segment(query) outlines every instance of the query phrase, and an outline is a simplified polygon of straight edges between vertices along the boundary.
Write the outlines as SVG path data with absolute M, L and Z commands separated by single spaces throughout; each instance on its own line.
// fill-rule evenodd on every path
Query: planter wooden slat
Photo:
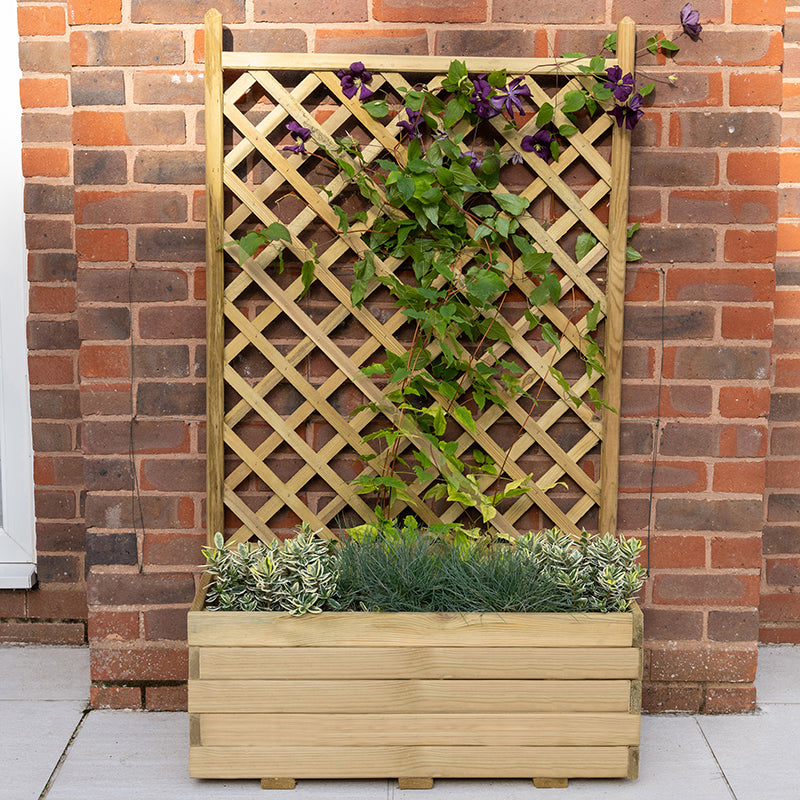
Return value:
M 300 778 L 369 778 L 430 776 L 436 778 L 545 777 L 563 778 L 578 777 L 620 777 L 628 774 L 629 747 L 623 746 L 595 747 L 524 747 L 509 745 L 483 747 L 469 746 L 374 746 L 355 748 L 350 747 L 288 746 L 270 743 L 259 746 L 201 746 L 190 748 L 190 773 L 195 778 L 256 778 L 270 775 L 282 778 L 288 774 Z
M 359 647 L 471 647 L 531 646 L 544 647 L 631 647 L 633 628 L 632 614 L 575 614 L 473 613 L 423 614 L 347 612 L 293 617 L 286 613 L 213 612 L 206 614 L 189 614 L 189 638 L 192 645 L 254 647 L 265 646 L 310 647 L 331 645 Z
M 499 707 L 496 713 L 450 713 L 428 714 L 345 713 L 336 715 L 324 713 L 208 714 L 201 719 L 201 737 L 206 746 L 227 745 L 234 737 L 243 746 L 259 745 L 265 741 L 279 741 L 282 746 L 304 746 L 312 735 L 316 745 L 329 747 L 334 746 L 437 745 L 490 746 L 506 740 L 521 746 L 602 746 L 634 745 L 639 743 L 640 716 L 626 713 L 503 713 Z
M 252 713 L 256 710 L 285 713 L 295 712 L 304 713 L 324 712 L 333 715 L 345 715 L 385 710 L 389 713 L 417 711 L 435 714 L 450 712 L 536 712 L 549 710 L 582 711 L 628 711 L 630 704 L 630 681 L 598 681 L 450 680 L 360 680 L 355 677 L 351 680 L 264 681 L 260 680 L 194 680 L 189 707 L 190 712 L 211 715 L 230 712 Z M 296 658 L 303 657 L 295 651 Z
M 205 680 L 222 679 L 324 679 L 329 680 L 355 677 L 391 679 L 396 678 L 436 679 L 443 678 L 508 680 L 513 679 L 592 679 L 601 674 L 608 679 L 640 678 L 639 650 L 633 648 L 605 647 L 558 648 L 540 647 L 497 648 L 401 647 L 321 647 L 308 649 L 299 664 L 296 650 L 289 647 L 261 648 L 251 647 L 202 647 L 197 649 L 198 671 L 194 676 Z

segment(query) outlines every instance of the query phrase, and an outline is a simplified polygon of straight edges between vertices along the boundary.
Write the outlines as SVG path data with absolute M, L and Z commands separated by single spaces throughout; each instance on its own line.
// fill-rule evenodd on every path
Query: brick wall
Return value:
M 800 433 L 798 427 L 800 416 L 800 3 L 788 0 L 785 30 L 783 84 L 783 124 L 780 169 L 778 252 L 776 263 L 775 326 L 772 354 L 773 387 L 769 417 L 769 446 L 767 462 L 767 496 L 763 544 L 764 561 L 762 573 L 760 637 L 762 641 L 800 643 L 800 485 Z
M 181 707 L 186 673 L 185 618 L 203 537 L 203 324 L 202 13 L 213 4 L 223 12 L 228 46 L 244 49 L 473 55 L 542 56 L 578 50 L 594 53 L 621 15 L 629 12 L 640 24 L 639 43 L 656 30 L 674 31 L 680 6 L 640 0 L 587 0 L 583 4 L 486 1 L 339 0 L 325 4 L 262 0 L 70 0 L 65 3 L 19 2 L 24 64 L 23 98 L 47 107 L 26 108 L 24 135 L 29 173 L 29 226 L 32 257 L 31 359 L 52 358 L 34 390 L 34 415 L 49 437 L 36 437 L 39 490 L 40 556 L 72 557 L 82 575 L 80 486 L 85 486 L 87 588 L 94 704 L 156 708 Z M 784 3 L 771 1 L 709 0 L 699 5 L 705 30 L 700 44 L 683 39 L 675 64 L 643 54 L 638 67 L 660 80 L 652 108 L 635 133 L 631 214 L 644 223 L 635 243 L 644 258 L 632 266 L 628 294 L 620 507 L 622 530 L 644 536 L 651 526 L 650 577 L 645 592 L 648 708 L 722 711 L 753 707 L 768 425 L 779 426 L 781 388 L 770 405 L 771 357 L 791 382 L 792 361 L 773 339 Z M 769 489 L 771 536 L 786 555 L 797 532 L 780 514 L 793 513 L 788 490 Z M 81 596 L 82 585 L 59 576 L 27 596 Z M 793 299 L 781 276 L 793 273 L 784 258 L 779 264 L 779 316 Z M 43 532 L 52 518 L 64 520 L 53 531 L 74 530 L 74 537 L 51 542 Z M 648 501 L 653 443 L 658 456 L 653 504 Z M 780 440 L 788 443 L 798 428 L 784 415 Z M 37 322 L 58 325 L 49 336 L 35 336 Z M 141 506 L 131 501 L 134 475 L 141 490 Z M 42 50 L 26 68 L 24 47 Z M 785 457 L 772 448 L 771 471 Z M 783 576 L 795 561 L 783 554 Z

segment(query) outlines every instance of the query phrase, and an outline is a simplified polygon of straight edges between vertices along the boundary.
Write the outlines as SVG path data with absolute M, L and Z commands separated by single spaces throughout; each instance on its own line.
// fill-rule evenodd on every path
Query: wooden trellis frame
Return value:
M 380 322 L 366 305 L 359 310 L 350 303 L 349 290 L 336 271 L 337 260 L 366 247 L 357 232 L 339 233 L 328 195 L 303 176 L 301 155 L 288 155 L 274 144 L 276 133 L 291 118 L 313 131 L 313 141 L 333 145 L 331 135 L 350 120 L 368 134 L 364 155 L 368 161 L 388 152 L 400 161 L 406 156 L 395 122 L 373 119 L 358 103 L 343 96 L 335 71 L 360 59 L 375 77 L 373 87 L 411 85 L 422 75 L 432 76 L 430 87 L 446 73 L 450 58 L 300 54 L 223 53 L 221 15 L 212 9 L 206 16 L 207 301 L 208 307 L 207 406 L 208 537 L 225 528 L 226 511 L 240 521 L 230 540 L 272 539 L 270 520 L 286 508 L 327 535 L 344 510 L 367 522 L 375 517 L 372 509 L 331 463 L 342 450 L 362 455 L 374 452 L 360 434 L 379 412 L 363 411 L 351 418 L 332 403 L 332 394 L 348 384 L 380 407 L 391 422 L 394 413 L 381 388 L 360 371 L 373 353 L 384 347 L 398 354 L 406 351 L 397 334 L 406 320 L 399 310 Z M 542 414 L 532 416 L 511 397 L 505 410 L 491 406 L 476 418 L 476 432 L 459 431 L 459 450 L 476 445 L 504 467 L 511 480 L 526 474 L 517 461 L 534 447 L 552 462 L 527 493 L 505 508 L 491 523 L 499 532 L 514 533 L 517 520 L 535 506 L 553 523 L 575 535 L 585 514 L 596 507 L 600 531 L 616 530 L 619 439 L 619 414 L 605 410 L 600 419 L 588 403 L 578 406 L 549 374 L 547 367 L 580 346 L 587 329 L 585 315 L 574 321 L 561 307 L 550 304 L 542 310 L 561 337 L 561 351 L 540 352 L 526 340 L 525 324 L 501 320 L 527 370 L 522 383 L 528 389 L 542 382 L 557 398 Z M 520 194 L 531 199 L 550 191 L 565 210 L 547 229 L 529 216 L 522 223 L 542 250 L 551 253 L 561 274 L 562 302 L 574 288 L 601 307 L 606 378 L 581 376 L 570 390 L 580 398 L 592 384 L 601 385 L 605 401 L 616 410 L 620 408 L 622 335 L 630 146 L 630 132 L 603 114 L 586 129 L 572 136 L 557 162 L 549 164 L 532 153 L 521 153 L 534 178 Z M 298 301 L 304 289 L 299 277 L 289 285 L 280 285 L 270 267 L 283 243 L 276 243 L 242 264 L 232 275 L 224 253 L 239 251 L 230 241 L 246 222 L 264 226 L 278 220 L 273 201 L 288 188 L 305 202 L 301 212 L 283 221 L 293 236 L 285 251 L 302 263 L 311 256 L 303 235 L 308 227 L 322 222 L 337 238 L 320 257 L 314 278 L 337 306 L 321 320 L 314 320 Z M 586 80 L 574 59 L 465 59 L 471 74 L 506 68 L 511 76 L 525 73 L 536 106 L 552 99 L 536 80 L 559 75 L 558 97 Z M 593 234 L 599 243 L 578 264 L 560 244 L 578 224 Z M 624 72 L 633 72 L 635 27 L 628 17 L 618 27 L 618 62 Z M 493 439 L 490 428 L 505 414 L 525 429 L 507 455 Z M 597 179 L 580 197 L 562 177 L 571 164 L 583 161 Z M 270 454 L 287 445 L 303 462 L 291 475 L 280 478 L 270 466 Z M 349 320 L 367 333 L 361 346 L 348 354 L 335 340 L 334 331 Z M 302 364 L 317 351 L 336 368 L 319 386 L 302 373 Z M 280 318 L 302 334 L 289 350 L 276 346 L 264 332 Z M 586 428 L 579 440 L 563 447 L 553 436 L 554 426 L 565 414 Z M 236 371 L 236 358 L 252 347 L 269 367 L 255 380 Z M 269 431 L 255 447 L 245 443 L 235 427 L 249 415 L 256 415 Z M 289 413 L 279 413 L 266 398 L 279 385 L 290 386 L 302 398 Z M 253 475 L 266 485 L 265 502 L 252 509 L 236 491 Z M 438 514 L 415 498 L 408 507 L 426 522 L 455 520 L 461 510 L 454 504 Z M 549 489 L 563 477 L 571 481 L 580 496 L 565 509 L 552 500 Z M 537 130 L 532 118 L 518 132 L 493 119 L 497 137 L 517 148 L 523 135 Z M 298 431 L 313 415 L 331 430 L 319 448 Z M 255 123 L 238 105 L 254 89 L 270 99 Z M 332 496 L 312 509 L 301 497 L 311 480 L 324 482 Z M 269 175 L 255 186 L 239 176 L 248 158 L 267 163 Z M 260 293 L 266 305 L 248 316 L 237 304 L 246 291 Z M 323 90 L 329 106 L 319 119 L 306 105 L 307 98 Z M 351 179 L 340 173 L 324 187 L 333 198 L 345 191 Z M 587 473 L 581 460 L 599 447 L 599 481 Z M 611 129 L 611 158 L 594 147 Z M 281 75 L 304 73 L 290 91 L 281 84 Z M 520 271 L 516 286 L 527 295 L 535 285 Z M 608 224 L 604 224 L 594 211 L 608 195 Z M 384 274 L 400 268 L 400 263 L 375 261 Z M 224 140 L 228 129 L 240 138 L 225 152 Z M 604 265 L 605 291 L 592 278 Z M 235 207 L 226 213 L 225 197 L 234 199 Z M 226 468 L 226 452 L 239 462 Z M 416 486 L 418 498 L 426 487 Z

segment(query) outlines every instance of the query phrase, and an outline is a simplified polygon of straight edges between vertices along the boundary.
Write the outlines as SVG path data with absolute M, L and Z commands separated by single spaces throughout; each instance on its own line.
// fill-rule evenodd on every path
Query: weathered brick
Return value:
M 37 452 L 67 451 L 72 449 L 72 433 L 69 425 L 56 423 L 33 423 L 32 428 L 32 434 L 34 449 Z
M 112 24 L 121 23 L 121 0 L 68 0 L 67 9 L 67 15 L 70 25 L 89 25 Z
M 85 307 L 79 310 L 79 324 L 80 336 L 82 340 L 100 340 L 127 339 L 130 334 L 130 314 L 128 308 L 107 306 L 108 307 Z
M 307 52 L 307 37 L 305 32 L 299 29 L 283 28 L 254 29 L 250 28 L 240 29 L 234 29 L 224 28 L 223 33 L 223 49 L 227 50 L 251 52 Z M 204 63 L 204 32 L 201 28 L 195 34 L 194 59 L 197 64 Z
M 185 60 L 185 46 L 182 34 L 177 31 L 98 30 L 96 31 L 72 31 L 70 38 L 70 53 L 72 66 L 140 66 L 182 64 Z
M 138 563 L 136 533 L 99 533 L 87 532 L 86 537 L 86 562 L 87 568 L 99 565 L 134 565 Z
M 634 150 L 631 161 L 631 174 L 630 178 L 632 186 L 714 186 L 718 181 L 718 156 L 712 151 L 701 153 L 691 152 L 687 153 L 638 151 Z
M 794 459 L 773 458 L 767 462 L 767 486 L 773 489 L 785 489 L 800 488 L 800 460 Z
M 51 587 L 45 584 L 38 584 L 35 589 L 27 593 L 28 617 L 67 620 L 87 619 L 87 608 L 85 586 L 78 584 L 70 586 L 58 585 Z
M 48 583 L 73 583 L 82 580 L 82 559 L 75 555 L 48 555 L 40 554 L 37 559 L 37 576 L 39 580 Z
M 245 0 L 171 0 L 169 4 L 165 6 L 160 0 L 131 0 L 131 20 L 135 23 L 165 23 L 169 24 L 184 23 L 202 23 L 204 15 L 209 8 L 216 8 L 222 14 L 224 23 L 240 23 L 245 21 Z
M 620 439 L 622 455 L 643 454 L 648 454 L 652 452 L 653 442 L 653 426 L 648 422 L 639 423 L 628 420 L 623 420 L 621 426 Z
M 0 642 L 58 645 L 82 645 L 86 642 L 83 623 L 57 622 L 42 622 L 31 620 L 23 621 L 7 621 L 0 625 Z
M 142 687 L 136 686 L 112 685 L 108 686 L 94 682 L 90 688 L 90 706 L 94 709 L 142 709 Z
M 66 74 L 70 72 L 70 54 L 68 42 L 46 41 L 34 41 L 20 42 L 19 49 L 20 69 L 27 74 L 33 72 L 55 74 Z
M 784 455 L 800 455 L 800 428 L 792 424 L 788 426 L 778 425 L 774 425 L 771 434 L 771 444 L 770 453 L 777 456 Z M 788 422 L 792 423 L 795 421 L 791 419 Z
M 714 66 L 758 66 L 780 65 L 783 60 L 783 44 L 781 34 L 775 31 L 757 30 L 724 31 L 707 29 L 703 31 L 700 41 L 682 47 L 678 59 L 681 66 L 707 65 Z
M 730 147 L 763 147 L 778 146 L 780 142 L 780 117 L 779 113 L 758 111 L 736 112 L 702 112 L 682 111 L 671 116 L 670 123 L 670 144 L 674 146 L 693 147 L 725 148 Z
M 668 307 L 664 310 L 663 321 L 661 313 L 655 314 L 650 306 L 632 306 L 626 310 L 624 336 L 625 340 L 658 339 L 662 338 L 662 325 L 664 339 L 683 338 L 697 340 L 713 338 L 714 333 L 714 311 L 710 309 L 691 307 Z
M 202 416 L 205 412 L 205 387 L 203 383 L 179 383 L 147 382 L 139 384 L 137 391 L 137 408 L 139 413 L 149 416 L 179 415 L 183 417 L 192 416 Z
M 148 458 L 143 460 L 141 475 L 141 484 L 143 489 L 148 490 L 191 492 L 201 492 L 205 490 L 206 481 L 205 466 L 205 460 L 197 458 Z
M 740 223 L 763 224 L 774 222 L 778 214 L 778 199 L 775 191 L 700 191 L 678 190 L 670 193 L 669 206 L 669 221 L 682 223 L 687 222 L 714 223 L 721 224 Z
M 789 623 L 783 626 L 770 622 L 766 621 L 762 619 L 761 627 L 759 633 L 759 642 L 766 644 L 800 644 L 800 625 Z
M 189 431 L 187 423 L 177 420 L 147 420 L 135 419 L 131 428 L 130 422 L 108 421 L 101 421 L 88 419 L 83 422 L 83 432 L 82 441 L 85 453 L 104 454 L 123 452 L 128 446 L 132 432 L 135 453 L 170 453 L 189 452 Z
M 643 685 L 642 704 L 643 709 L 650 712 L 664 712 L 677 711 L 695 714 L 699 712 L 701 704 L 701 690 L 699 686 L 691 685 L 684 683 L 679 684 L 653 683 L 646 680 Z
M 199 72 L 192 72 L 186 71 L 154 72 L 138 71 L 134 76 L 134 102 L 138 104 L 161 104 L 202 105 L 204 101 L 204 87 L 203 74 Z
M 72 106 L 113 105 L 125 105 L 125 97 L 124 75 L 121 70 L 103 70 L 99 69 L 83 70 L 72 70 L 71 79 Z
M 36 528 L 37 546 L 40 552 L 57 552 L 68 551 L 83 552 L 85 548 L 85 527 L 81 521 L 66 522 L 62 520 L 57 522 L 37 522 Z
M 711 500 L 684 498 L 661 498 L 656 501 L 656 528 L 660 530 L 729 531 L 753 531 L 760 530 L 762 513 L 762 500 Z
M 496 54 L 508 57 L 545 57 L 547 53 L 547 39 L 544 31 L 527 31 L 514 29 L 490 30 L 477 29 L 467 30 L 445 30 L 436 30 L 435 47 L 435 55 L 466 56 L 476 56 Z
M 800 616 L 800 593 L 780 593 L 764 592 L 761 596 L 759 607 L 761 621 L 796 623 Z
M 655 492 L 697 492 L 707 489 L 707 468 L 703 462 L 662 462 L 657 464 L 654 477 Z M 619 489 L 623 492 L 649 492 L 653 473 L 651 461 L 633 461 L 625 459 L 620 462 L 619 473 Z
M 77 259 L 74 252 L 60 252 L 37 253 L 28 253 L 28 280 L 33 281 L 68 283 L 74 281 L 77 273 Z
M 128 458 L 87 458 L 84 462 L 85 483 L 88 489 L 95 491 L 123 491 L 133 486 L 133 472 Z
M 138 638 L 139 630 L 139 611 L 111 611 L 95 609 L 89 609 L 88 630 L 90 640 L 113 639 L 133 640 Z
M 653 108 L 663 107 L 670 108 L 692 106 L 698 107 L 723 106 L 723 89 L 722 76 L 717 72 L 699 72 L 681 73 L 677 81 L 668 85 L 661 84 L 651 97 Z
M 139 646 L 125 649 L 117 647 L 95 647 L 90 652 L 91 674 L 95 680 L 175 681 L 186 680 L 188 673 L 188 653 L 185 644 L 172 647 L 158 645 L 149 647 Z
M 770 420 L 774 422 L 790 422 L 800 420 L 800 393 L 788 392 L 773 392 L 771 396 L 770 411 Z
M 49 219 L 46 225 L 42 225 L 40 220 L 30 216 L 25 222 L 26 244 L 29 250 L 65 250 L 73 245 L 73 222 L 69 219 Z
M 743 686 L 727 685 L 725 686 L 706 686 L 705 695 L 704 714 L 724 714 L 748 712 L 756 710 L 756 686 Z
M 168 573 L 108 572 L 99 567 L 92 567 L 87 578 L 87 597 L 90 605 L 144 605 L 191 602 L 194 595 L 194 581 L 190 573 Z
M 187 220 L 187 203 L 185 195 L 177 192 L 135 191 L 84 191 L 75 193 L 75 221 L 79 224 L 113 224 L 159 222 L 182 222 Z
M 145 339 L 170 339 L 203 338 L 205 331 L 205 308 L 201 307 L 150 306 L 139 311 L 139 323 L 140 335 Z
M 113 145 L 184 144 L 186 139 L 185 118 L 183 111 L 133 111 L 124 113 L 120 111 L 88 111 L 76 110 L 73 116 L 73 126 L 72 141 L 78 145 Z
M 713 641 L 755 641 L 758 636 L 758 614 L 757 610 L 747 611 L 724 611 L 710 610 L 708 620 L 708 638 Z
M 671 268 L 667 271 L 666 282 L 667 300 L 702 300 L 716 302 L 732 301 L 741 302 L 771 302 L 774 293 L 775 279 L 773 270 L 752 268 L 704 269 Z
M 411 0 L 374 0 L 372 12 L 374 19 L 384 22 L 407 22 L 420 23 L 443 22 L 447 23 L 470 22 L 485 22 L 487 17 L 487 0 L 472 0 L 459 4 L 449 0 L 427 0 L 423 3 L 418 3 Z M 363 6 L 363 19 L 366 19 L 366 4 Z
M 643 263 L 683 262 L 688 263 L 700 263 L 713 262 L 716 257 L 716 236 L 713 230 L 706 228 L 665 228 L 647 227 L 637 232 L 636 248 L 641 254 Z
M 31 398 L 31 411 L 33 419 L 72 419 L 80 416 L 79 396 L 77 390 L 60 388 L 56 390 L 40 390 L 32 389 L 30 394 Z
M 75 245 L 78 258 L 83 261 L 97 262 L 128 261 L 128 232 L 123 229 L 86 229 L 78 228 L 75 233 Z
M 180 228 L 142 227 L 137 231 L 136 252 L 136 257 L 139 261 L 163 263 L 168 262 L 203 262 L 205 258 L 205 230 L 196 228 Z
M 158 640 L 162 639 L 184 641 L 187 635 L 187 608 L 186 606 L 177 608 L 157 608 L 145 610 L 143 616 L 144 620 L 145 638 L 149 640 Z
M 141 378 L 159 378 L 163 379 L 189 377 L 190 368 L 189 357 L 189 349 L 187 345 L 172 345 L 155 344 L 151 345 L 135 345 L 133 358 L 135 375 Z
M 77 321 L 71 320 L 44 320 L 30 319 L 27 326 L 28 347 L 32 350 L 70 350 L 77 349 L 79 342 L 79 334 Z
M 63 491 L 39 489 L 35 489 L 34 494 L 35 508 L 37 517 L 51 519 L 69 519 L 74 518 L 76 509 L 75 496 L 74 491 Z
M 71 214 L 73 210 L 73 189 L 69 186 L 54 184 L 36 183 L 27 181 L 24 192 L 24 209 L 27 214 Z
M 205 167 L 204 154 L 200 152 L 185 152 L 144 150 L 137 153 L 134 165 L 134 180 L 139 183 L 184 185 L 189 184 L 203 184 L 205 180 Z
M 256 22 L 300 23 L 365 22 L 368 18 L 366 0 L 334 0 L 323 5 L 305 3 L 300 0 L 256 0 L 254 8 L 254 18 Z M 387 20 L 389 18 L 380 16 L 376 12 L 375 19 Z M 458 20 L 452 18 L 440 21 L 453 22 Z M 412 10 L 412 19 L 403 21 L 423 21 L 413 18 Z M 400 9 L 410 13 L 401 4 Z M 481 19 L 485 18 L 485 1 L 484 4 L 484 15 Z
M 724 427 L 720 432 L 719 455 L 725 458 L 753 458 L 766 455 L 767 447 L 766 427 L 761 425 L 732 425 Z
M 71 142 L 71 129 L 72 119 L 71 114 L 61 113 L 29 113 L 22 114 L 22 139 L 25 143 L 54 142 Z M 68 171 L 59 174 L 68 174 Z M 29 152 L 33 149 L 27 148 Z
M 659 447 L 659 452 L 667 456 L 681 456 L 716 455 L 718 448 L 718 429 L 716 425 L 704 424 L 693 424 L 682 421 L 678 423 L 667 423 L 662 430 Z
M 105 382 L 94 380 L 90 382 L 82 381 L 81 390 L 81 405 L 82 415 L 84 419 L 95 415 L 108 416 L 130 415 L 130 385 L 129 381 L 117 378 L 115 383 L 113 378 Z
M 154 686 L 145 686 L 145 702 L 147 710 L 154 711 L 184 711 L 187 709 L 188 699 L 187 686 L 183 685 L 173 686 Z
M 391 54 L 428 55 L 427 32 L 423 29 L 403 29 L 370 29 L 366 30 L 330 29 L 321 29 L 316 32 L 316 52 L 332 53 Z
M 604 0 L 588 0 L 581 4 L 563 3 L 529 4 L 521 4 L 512 0 L 495 0 L 492 9 L 492 22 L 510 22 L 518 24 L 575 23 L 604 23 Z
M 187 274 L 180 270 L 161 268 L 151 268 L 134 265 L 130 270 L 108 269 L 92 267 L 79 270 L 77 282 L 78 296 L 82 301 L 118 303 L 186 300 L 188 295 Z
M 710 414 L 712 407 L 712 394 L 710 386 L 692 385 L 675 385 L 662 387 L 660 401 L 660 412 L 662 417 L 704 417 Z M 638 416 L 655 417 L 659 409 L 659 398 L 658 387 L 652 383 L 634 385 L 627 383 L 623 384 L 622 395 L 622 406 L 625 410 L 626 416 L 634 417 Z
M 680 675 L 682 680 L 741 682 L 752 682 L 755 677 L 757 658 L 757 649 L 754 643 L 751 647 L 723 648 L 702 647 L 689 649 L 681 647 L 655 647 L 650 649 L 650 676 L 652 680 L 674 680 L 676 675 Z
M 86 150 L 76 149 L 73 154 L 73 166 L 76 185 L 120 185 L 127 183 L 127 161 L 125 152 L 117 150 Z
M 664 375 L 671 378 L 733 380 L 765 380 L 769 378 L 769 352 L 768 348 L 749 346 L 731 347 L 713 346 L 682 346 L 666 349 L 664 359 Z
M 771 586 L 784 586 L 795 587 L 800 586 L 800 559 L 784 556 L 780 558 L 766 559 L 766 572 L 767 584 Z
M 674 27 L 676 23 L 676 14 L 675 9 L 667 4 L 654 3 L 650 0 L 613 0 L 612 9 L 612 21 L 617 22 L 625 16 L 630 16 L 639 24 L 657 25 L 664 24 Z M 708 3 L 703 3 L 700 12 L 700 20 L 703 25 L 711 23 L 719 23 L 724 21 L 724 0 L 712 0 Z
M 703 628 L 703 614 L 699 611 L 694 611 L 663 609 L 649 607 L 644 609 L 644 617 L 648 640 L 698 640 L 702 638 Z

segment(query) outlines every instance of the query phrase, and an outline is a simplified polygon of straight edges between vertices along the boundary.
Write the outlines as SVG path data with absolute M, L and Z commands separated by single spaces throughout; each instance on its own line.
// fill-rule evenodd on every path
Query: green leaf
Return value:
M 573 90 L 566 93 L 564 99 L 564 103 L 562 109 L 563 113 L 569 113 L 576 112 L 585 106 L 585 96 L 582 91 Z
M 642 87 L 639 92 L 643 98 L 653 92 L 656 85 L 652 82 Z
M 442 120 L 443 124 L 446 129 L 450 128 L 463 118 L 465 110 L 457 98 L 452 98 L 445 108 Z
M 604 101 L 610 99 L 613 93 L 612 89 L 606 87 L 601 83 L 597 83 L 592 86 L 592 93 L 595 98 L 600 101 Z
M 361 369 L 362 374 L 367 377 L 371 377 L 375 375 L 382 375 L 386 373 L 386 365 L 382 363 L 377 364 L 372 364 L 362 368 Z
M 334 205 L 332 209 L 339 219 L 339 230 L 344 233 L 347 233 L 349 226 L 349 221 L 346 212 L 341 207 Z
M 404 174 L 403 176 L 397 179 L 397 188 L 402 198 L 406 203 L 414 195 L 416 188 L 416 184 L 413 178 Z
M 273 222 L 265 228 L 263 232 L 266 237 L 271 240 L 284 240 L 290 244 L 292 240 L 291 235 L 286 227 L 282 224 L 278 222 Z
M 478 241 L 491 235 L 493 232 L 492 228 L 484 224 L 481 224 L 477 226 L 472 238 L 476 241 Z
M 315 264 L 315 260 L 308 260 L 302 263 L 301 279 L 304 289 L 300 296 L 303 297 L 309 289 L 314 279 Z
M 558 352 L 561 352 L 560 347 L 560 337 L 549 322 L 544 322 L 541 327 L 542 339 L 556 348 Z
M 576 261 L 580 262 L 595 246 L 599 242 L 594 235 L 588 232 L 581 232 L 577 238 L 575 251 L 576 255 Z
M 495 200 L 502 209 L 513 216 L 517 216 L 530 206 L 530 200 L 513 194 L 502 193 L 493 195 Z
M 252 258 L 261 246 L 266 243 L 267 240 L 261 231 L 251 231 L 236 241 L 238 245 L 248 256 Z
M 476 430 L 475 422 L 471 413 L 465 406 L 454 406 L 452 410 L 452 415 L 460 424 L 474 434 Z
M 596 56 L 591 59 L 589 67 L 592 72 L 597 73 L 603 72 L 605 69 L 605 59 L 601 56 Z
M 474 281 L 468 283 L 468 290 L 483 303 L 486 303 L 490 297 L 493 297 L 507 288 L 505 280 L 495 272 L 489 271 L 483 271 L 478 273 Z
M 553 117 L 554 111 L 553 105 L 549 103 L 546 103 L 541 106 L 536 118 L 536 126 L 542 127 L 550 123 Z
M 660 43 L 660 48 L 663 52 L 673 54 L 679 51 L 681 49 L 675 43 L 671 41 L 666 39 L 662 39 Z
M 446 427 L 446 420 L 442 406 L 437 406 L 435 412 L 433 421 L 434 431 L 438 437 L 444 434 Z
M 555 274 L 551 272 L 545 274 L 543 282 L 547 288 L 550 301 L 554 304 L 557 304 L 561 295 L 561 286 L 560 282 Z
M 627 233 L 627 239 L 629 242 L 632 237 L 640 228 L 640 222 L 636 222 L 636 223 L 628 228 Z
M 530 253 L 524 253 L 520 259 L 523 265 L 530 274 L 541 275 L 546 271 L 552 261 L 552 253 L 540 253 L 535 251 Z
M 561 54 L 561 58 L 575 59 L 586 58 L 588 54 L 581 52 L 572 52 L 568 53 Z
M 421 111 L 426 96 L 420 91 L 413 90 L 407 93 L 404 103 L 405 106 L 411 110 L 416 111 Z
M 490 217 L 495 214 L 496 209 L 491 205 L 486 204 L 482 204 L 471 208 L 469 211 L 473 214 L 481 218 L 486 218 Z
M 381 99 L 379 100 L 374 100 L 363 103 L 363 107 L 373 118 L 381 118 L 387 116 L 389 112 L 388 104 L 386 100 Z
M 495 88 L 504 88 L 507 81 L 507 71 L 504 69 L 491 72 L 488 76 L 487 80 L 490 85 Z
M 601 312 L 600 302 L 598 300 L 587 313 L 586 318 L 587 331 L 595 331 L 597 327 L 599 316 Z
M 639 260 L 642 258 L 641 253 L 632 247 L 628 246 L 626 249 L 626 261 L 631 262 Z
M 646 44 L 646 48 L 652 55 L 657 55 L 658 47 L 658 35 L 653 35 L 647 39 Z
M 616 53 L 617 47 L 617 33 L 612 31 L 605 39 L 602 46 L 603 48 L 612 52 Z
M 574 136 L 573 135 L 578 132 L 578 128 L 570 124 L 566 124 L 559 126 L 558 131 L 561 136 L 566 137 Z

